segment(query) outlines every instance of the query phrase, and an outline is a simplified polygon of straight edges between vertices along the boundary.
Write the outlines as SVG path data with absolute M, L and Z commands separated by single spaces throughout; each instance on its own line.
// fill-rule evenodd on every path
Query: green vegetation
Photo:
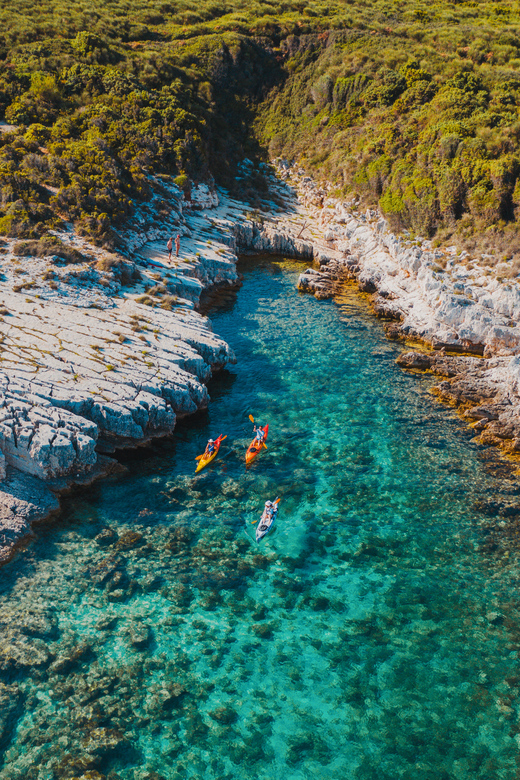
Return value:
M 110 247 L 114 241 L 113 227 L 123 222 L 132 212 L 136 202 L 150 198 L 150 174 L 172 174 L 188 196 L 192 181 L 215 179 L 231 188 L 235 185 L 236 164 L 246 156 L 258 156 L 258 145 L 251 133 L 253 107 L 279 79 L 280 66 L 272 50 L 254 37 L 240 34 L 241 22 L 236 13 L 215 2 L 202 2 L 200 14 L 179 4 L 111 3 L 95 12 L 85 4 L 64 5 L 46 0 L 30 9 L 23 0 L 0 4 L 2 23 L 0 44 L 0 111 L 15 130 L 0 134 L 0 234 L 35 239 L 64 220 L 75 224 L 76 231 Z
M 66 245 L 58 237 L 51 235 L 47 235 L 38 240 L 21 241 L 14 244 L 13 251 L 14 255 L 18 257 L 25 257 L 29 256 L 38 257 L 43 257 L 51 255 L 55 255 L 58 259 L 66 263 L 77 263 L 84 262 L 86 258 L 82 254 L 72 247 Z
M 236 177 L 239 161 L 279 155 L 299 160 L 311 173 L 335 182 L 343 195 L 358 198 L 363 205 L 379 205 L 394 227 L 441 240 L 458 240 L 476 248 L 501 247 L 510 254 L 520 250 L 517 221 L 520 215 L 520 9 L 513 2 L 489 0 L 427 4 L 417 0 L 336 0 L 330 3 L 301 0 L 200 0 L 196 3 L 185 0 L 116 0 L 94 9 L 82 1 L 67 5 L 59 0 L 29 6 L 25 0 L 0 0 L 0 110 L 15 129 L 0 135 L 0 234 L 35 240 L 64 221 L 73 222 L 77 231 L 108 247 L 114 244 L 114 227 L 124 222 L 139 201 L 150 198 L 150 175 L 170 174 L 188 197 L 192 183 L 213 178 L 246 198 L 263 188 L 262 177 L 254 170 Z
M 420 236 L 436 236 L 436 242 L 455 241 L 472 249 L 503 249 L 509 257 L 520 249 L 517 221 L 520 214 L 520 113 L 520 8 L 514 3 L 480 1 L 458 3 L 373 3 L 370 23 L 320 36 L 316 38 L 290 38 L 285 42 L 287 79 L 274 90 L 261 110 L 257 125 L 260 139 L 269 146 L 270 155 L 296 159 L 317 177 L 335 182 L 343 196 L 359 200 L 362 206 L 378 204 L 396 230 L 407 229 Z M 368 14 L 355 13 L 350 5 L 352 17 L 366 22 Z

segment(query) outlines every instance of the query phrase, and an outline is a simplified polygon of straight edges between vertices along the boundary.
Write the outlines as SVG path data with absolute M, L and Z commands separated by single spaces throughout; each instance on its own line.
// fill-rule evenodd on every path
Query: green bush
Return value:
M 174 183 L 183 191 L 186 198 L 188 201 L 191 197 L 191 184 L 188 176 L 184 173 L 174 178 Z
M 333 90 L 333 103 L 336 109 L 340 109 L 345 108 L 349 101 L 361 95 L 371 81 L 370 77 L 365 74 L 356 74 L 355 76 L 341 77 L 336 80 Z
M 334 84 L 331 77 L 327 74 L 320 77 L 310 88 L 310 93 L 312 100 L 315 105 L 318 112 L 331 102 Z
M 391 69 L 383 68 L 378 72 L 376 82 L 367 89 L 364 94 L 364 103 L 369 107 L 381 107 L 390 106 L 406 88 L 406 79 L 400 74 Z

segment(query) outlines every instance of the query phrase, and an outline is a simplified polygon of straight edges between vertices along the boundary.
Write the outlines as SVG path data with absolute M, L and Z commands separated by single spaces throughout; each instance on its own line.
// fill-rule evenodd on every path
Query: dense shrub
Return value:
M 354 76 L 343 77 L 339 77 L 334 84 L 333 89 L 333 104 L 336 109 L 341 109 L 345 107 L 349 101 L 361 95 L 368 85 L 371 79 L 368 75 L 361 73 Z
M 505 22 L 502 17 L 486 15 L 491 4 L 483 0 L 470 11 L 468 3 L 446 6 L 435 3 L 433 13 L 420 16 L 421 32 L 411 20 L 419 18 L 413 3 L 404 2 L 385 15 L 384 4 L 372 3 L 370 28 L 363 31 L 342 30 L 314 40 L 322 45 L 311 50 L 308 42 L 303 66 L 302 40 L 287 40 L 286 80 L 262 106 L 257 124 L 259 137 L 272 153 L 296 160 L 316 175 L 336 182 L 346 196 L 357 195 L 365 205 L 378 204 L 396 230 L 407 228 L 419 234 L 468 237 L 469 233 L 486 233 L 499 243 L 510 239 L 520 213 L 520 127 L 517 114 L 520 97 L 520 55 L 518 30 L 510 25 L 520 22 L 518 11 Z M 366 19 L 359 5 L 354 4 L 356 19 Z
M 212 178 L 255 203 L 266 186 L 258 172 L 238 169 L 244 157 L 259 161 L 268 152 L 298 159 L 314 174 L 334 180 L 345 194 L 357 194 L 365 204 L 379 204 L 395 225 L 430 235 L 438 231 L 499 229 L 505 222 L 515 227 L 520 207 L 519 185 L 520 13 L 516 7 L 485 0 L 474 3 L 431 3 L 426 9 L 412 0 L 391 4 L 382 0 L 339 2 L 256 0 L 201 0 L 197 5 L 163 0 L 118 0 L 86 11 L 83 5 L 44 0 L 29 9 L 25 0 L 0 0 L 0 111 L 17 130 L 0 136 L 0 232 L 34 240 L 61 220 L 73 221 L 78 231 L 101 243 L 113 243 L 115 227 L 130 215 L 137 201 L 150 198 L 150 174 L 173 174 L 189 198 L 191 183 Z

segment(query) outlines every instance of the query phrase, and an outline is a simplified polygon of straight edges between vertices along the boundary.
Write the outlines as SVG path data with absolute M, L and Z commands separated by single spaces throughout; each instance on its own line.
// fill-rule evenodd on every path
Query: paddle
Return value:
M 219 436 L 217 440 L 219 443 L 220 444 L 226 437 L 227 439 L 227 435 Z M 197 461 L 204 457 L 205 453 L 195 457 L 195 461 L 196 459 Z
M 255 421 L 253 415 L 250 414 L 249 417 L 250 420 L 254 425 Z M 267 444 L 266 446 L 265 442 L 262 442 L 262 444 L 267 450 Z
M 273 502 L 273 506 L 274 505 L 278 504 L 281 499 L 281 497 L 279 497 Z M 255 520 L 251 522 L 251 524 L 255 524 L 259 521 L 257 520 Z

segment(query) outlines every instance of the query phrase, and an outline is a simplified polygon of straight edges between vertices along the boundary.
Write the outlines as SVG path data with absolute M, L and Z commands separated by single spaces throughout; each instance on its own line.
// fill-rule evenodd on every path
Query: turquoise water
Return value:
M 123 458 L 127 470 L 66 501 L 60 522 L 40 528 L 36 540 L 0 573 L 0 690 L 1 780 L 56 780 L 60 778 L 143 780 L 303 780 L 307 778 L 377 780 L 514 779 L 519 772 L 520 602 L 517 540 L 520 493 L 511 469 L 474 443 L 460 420 L 431 397 L 432 377 L 405 374 L 394 365 L 400 346 L 388 341 L 360 298 L 347 289 L 335 302 L 320 302 L 295 292 L 298 265 L 262 259 L 243 263 L 244 285 L 211 314 L 215 330 L 235 348 L 239 363 L 212 380 L 210 409 L 180 424 L 173 439 Z M 270 427 L 267 449 L 246 473 L 243 454 L 253 432 L 248 414 Z M 253 526 L 265 499 L 282 496 L 276 529 L 257 545 Z M 195 459 L 209 436 L 228 433 L 217 461 L 194 478 Z

